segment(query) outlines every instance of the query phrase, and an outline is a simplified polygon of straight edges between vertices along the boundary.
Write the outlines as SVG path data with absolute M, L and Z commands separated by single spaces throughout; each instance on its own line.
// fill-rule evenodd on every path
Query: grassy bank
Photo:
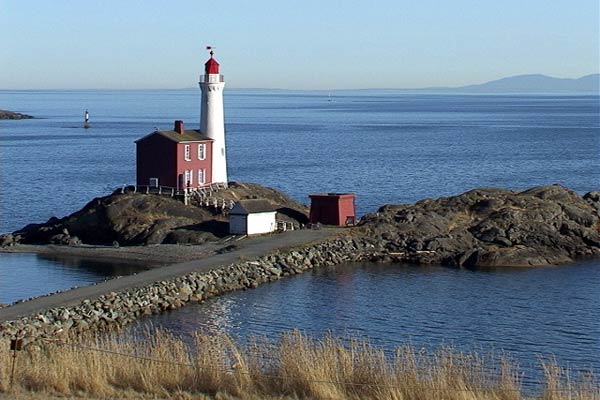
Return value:
M 92 398 L 195 398 L 294 399 L 299 398 L 322 399 L 415 399 L 432 400 L 475 399 L 514 400 L 523 399 L 518 371 L 508 362 L 501 360 L 493 367 L 476 355 L 443 350 L 432 356 L 421 353 L 410 347 L 397 348 L 392 357 L 367 342 L 358 340 L 344 341 L 333 338 L 315 340 L 296 332 L 285 334 L 278 342 L 257 341 L 245 346 L 240 346 L 227 337 L 196 335 L 191 344 L 161 333 L 144 340 L 102 338 L 98 339 L 47 341 L 27 345 L 17 354 L 13 384 L 10 383 L 12 357 L 7 340 L 0 341 L 0 397 L 41 399 L 56 396 Z M 600 389 L 591 377 L 570 378 L 568 372 L 547 363 L 544 387 L 536 398 L 547 400 L 585 400 L 600 399 Z

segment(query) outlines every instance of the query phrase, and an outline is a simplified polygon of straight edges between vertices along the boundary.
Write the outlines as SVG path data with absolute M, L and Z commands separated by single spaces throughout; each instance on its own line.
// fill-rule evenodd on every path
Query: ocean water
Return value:
M 282 333 L 298 329 L 313 337 L 319 338 L 329 334 L 343 338 L 363 338 L 380 347 L 389 350 L 409 344 L 416 349 L 432 353 L 441 348 L 449 347 L 457 351 L 474 352 L 487 357 L 506 357 L 518 366 L 526 389 L 538 389 L 543 379 L 540 361 L 555 361 L 561 366 L 570 368 L 574 375 L 591 370 L 600 371 L 600 265 L 597 261 L 557 267 L 469 270 L 429 266 L 352 264 L 320 269 L 260 286 L 256 289 L 235 292 L 140 321 L 127 329 L 126 334 L 142 335 L 155 329 L 165 330 L 192 343 L 192 334 L 197 331 L 212 335 L 227 333 L 243 343 L 252 337 L 278 338 Z
M 15 301 L 43 295 L 79 286 L 83 286 L 101 282 L 105 280 L 136 273 L 149 269 L 149 267 L 142 263 L 91 260 L 83 258 L 66 256 L 62 257 L 21 253 L 0 254 L 0 303 L 8 304 Z
M 598 188 L 600 180 L 599 96 L 541 96 L 409 95 L 384 92 L 333 92 L 331 100 L 321 92 L 253 91 L 231 90 L 225 92 L 227 143 L 230 180 L 255 182 L 278 188 L 304 203 L 308 203 L 308 194 L 325 191 L 356 192 L 358 214 L 372 212 L 385 203 L 411 202 L 424 198 L 456 194 L 476 187 L 493 186 L 522 189 L 537 185 L 560 183 L 581 193 Z M 53 216 L 63 216 L 80 208 L 94 197 L 108 194 L 113 188 L 135 180 L 135 140 L 157 128 L 170 129 L 175 119 L 183 119 L 188 127 L 197 127 L 199 119 L 199 92 L 191 89 L 175 91 L 0 91 L 0 107 L 32 114 L 40 119 L 0 122 L 0 149 L 1 163 L 0 232 L 12 231 L 28 223 L 44 221 Z M 92 129 L 82 129 L 84 109 L 90 110 Z
M 417 95 L 386 91 L 347 91 L 331 93 L 314 92 L 225 90 L 227 143 L 230 180 L 255 182 L 278 188 L 306 204 L 310 193 L 329 191 L 356 192 L 358 214 L 376 211 L 382 204 L 412 202 L 424 198 L 457 194 L 476 187 L 495 186 L 516 189 L 558 183 L 582 193 L 600 188 L 600 96 L 488 95 Z M 527 364 L 539 354 L 554 354 L 561 364 L 579 369 L 600 365 L 600 261 L 582 261 L 575 265 L 535 269 L 509 269 L 470 271 L 431 267 L 349 265 L 311 273 L 221 297 L 202 304 L 152 318 L 152 323 L 188 335 L 192 330 L 225 331 L 243 339 L 250 335 L 276 336 L 282 331 L 296 327 L 318 336 L 327 331 L 365 336 L 386 347 L 410 342 L 428 348 L 450 343 L 465 349 L 507 352 Z M 38 119 L 0 122 L 0 232 L 9 232 L 32 222 L 40 222 L 78 210 L 92 198 L 110 193 L 114 188 L 135 181 L 134 140 L 157 128 L 169 129 L 175 119 L 183 119 L 188 127 L 197 127 L 199 116 L 199 92 L 191 89 L 151 91 L 0 91 L 0 108 L 32 114 Z M 127 266 L 69 266 L 69 260 L 48 260 L 32 255 L 0 254 L 0 303 L 134 272 Z M 90 110 L 92 128 L 82 129 L 84 109 Z

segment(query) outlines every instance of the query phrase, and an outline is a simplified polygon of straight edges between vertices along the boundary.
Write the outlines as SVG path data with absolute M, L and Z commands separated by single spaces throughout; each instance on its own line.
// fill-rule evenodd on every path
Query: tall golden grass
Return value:
M 320 340 L 310 338 L 298 332 L 285 333 L 278 342 L 258 341 L 242 346 L 225 336 L 211 336 L 196 334 L 191 342 L 186 342 L 162 332 L 143 339 L 104 336 L 95 338 L 37 342 L 28 345 L 17 355 L 13 385 L 9 383 L 12 358 L 8 340 L 0 340 L 0 395 L 33 398 L 57 396 L 96 398 L 127 398 L 234 399 L 362 399 L 467 400 L 471 399 L 508 400 L 524 399 L 518 371 L 507 361 L 499 361 L 500 368 L 491 368 L 480 356 L 443 349 L 432 356 L 421 353 L 409 346 L 397 348 L 392 356 L 363 340 L 345 341 L 331 337 Z M 536 400 L 600 400 L 600 389 L 591 375 L 572 379 L 568 372 L 550 363 L 544 364 L 545 374 L 544 387 Z

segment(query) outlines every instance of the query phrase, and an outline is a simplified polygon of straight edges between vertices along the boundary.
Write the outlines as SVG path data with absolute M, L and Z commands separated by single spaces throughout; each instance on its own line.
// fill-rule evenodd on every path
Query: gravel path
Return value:
M 0 309 L 0 322 L 16 319 L 25 316 L 38 313 L 54 307 L 75 305 L 86 299 L 93 299 L 110 292 L 115 292 L 135 287 L 147 286 L 155 282 L 187 274 L 194 271 L 203 272 L 244 259 L 253 259 L 277 249 L 298 246 L 319 241 L 339 233 L 340 229 L 332 228 L 317 230 L 307 230 L 291 231 L 274 235 L 254 237 L 219 245 L 221 250 L 219 255 L 219 248 L 210 249 L 206 248 L 199 252 L 195 250 L 195 258 L 204 256 L 204 258 L 172 264 L 131 275 L 89 286 L 81 287 L 42 297 L 37 298 Z M 162 257 L 168 256 L 172 260 L 180 256 L 178 252 L 192 252 L 196 246 L 185 246 L 165 247 L 161 246 L 148 246 L 151 252 L 163 252 Z M 97 257 L 104 251 L 109 253 L 111 257 L 116 258 L 117 251 L 121 251 L 122 259 L 131 260 L 134 253 L 125 253 L 120 249 L 100 248 L 96 247 L 89 250 L 93 253 L 90 257 Z M 81 251 L 86 249 L 67 250 L 63 248 L 58 250 L 82 255 Z M 46 246 L 37 246 L 46 248 L 45 252 L 52 251 Z M 150 258 L 149 253 L 144 253 L 146 260 Z M 214 255 L 205 256 L 210 253 Z

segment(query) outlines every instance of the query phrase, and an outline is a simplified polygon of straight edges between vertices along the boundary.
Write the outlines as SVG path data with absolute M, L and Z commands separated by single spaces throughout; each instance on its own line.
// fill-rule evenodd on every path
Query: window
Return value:
M 205 184 L 205 169 L 198 169 L 198 184 Z
M 198 159 L 201 160 L 205 160 L 206 156 L 206 145 L 202 143 L 198 144 Z
M 193 185 L 193 170 L 185 170 L 184 173 L 184 187 L 186 187 L 189 185 Z
M 185 145 L 184 148 L 184 157 L 186 161 L 191 161 L 190 150 L 190 145 Z

